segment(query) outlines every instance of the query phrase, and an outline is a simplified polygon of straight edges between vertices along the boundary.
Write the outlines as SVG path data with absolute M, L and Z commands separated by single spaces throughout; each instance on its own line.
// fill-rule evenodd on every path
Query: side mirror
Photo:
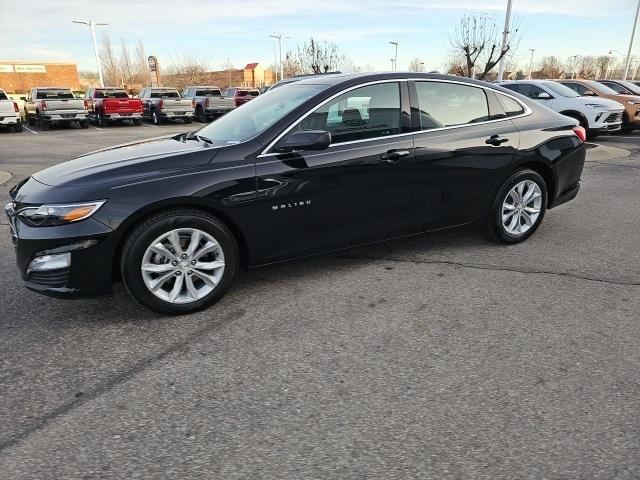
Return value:
M 305 131 L 298 131 L 288 135 L 280 145 L 275 149 L 280 152 L 291 152 L 296 150 L 311 151 L 324 150 L 328 148 L 331 143 L 331 135 L 329 132 L 321 130 L 307 130 Z
M 594 92 L 590 90 L 585 90 L 583 94 L 583 96 L 596 96 L 598 95 Z
M 545 100 L 547 99 L 551 99 L 552 97 L 549 93 L 545 92 L 540 92 L 537 97 L 539 99 Z

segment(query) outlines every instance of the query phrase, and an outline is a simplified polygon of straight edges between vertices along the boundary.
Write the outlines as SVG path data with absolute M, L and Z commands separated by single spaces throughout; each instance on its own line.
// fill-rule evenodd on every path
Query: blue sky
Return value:
M 496 13 L 503 23 L 506 0 L 400 0 L 396 1 L 376 0 L 269 1 L 145 0 L 128 1 L 116 0 L 0 0 L 0 60 L 75 61 L 83 69 L 95 70 L 88 28 L 70 23 L 72 19 L 92 19 L 110 23 L 106 28 L 118 50 L 121 37 L 132 47 L 139 37 L 143 40 L 148 54 L 156 54 L 164 65 L 181 53 L 190 52 L 206 59 L 211 69 L 219 69 L 229 56 L 237 68 L 253 60 L 269 65 L 274 62 L 274 43 L 268 36 L 274 32 L 282 32 L 292 38 L 286 40 L 286 47 L 291 48 L 312 36 L 334 42 L 360 66 L 370 65 L 380 70 L 389 70 L 393 49 L 389 41 L 400 41 L 398 69 L 406 69 L 411 58 L 420 57 L 428 69 L 442 69 L 449 48 L 448 35 L 463 14 L 478 12 Z M 515 61 L 528 66 L 529 48 L 536 48 L 535 57 L 555 54 L 563 59 L 570 55 L 605 54 L 612 48 L 626 53 L 637 0 L 513 0 L 513 10 L 520 18 L 524 33 Z M 633 52 L 640 54 L 640 38 Z

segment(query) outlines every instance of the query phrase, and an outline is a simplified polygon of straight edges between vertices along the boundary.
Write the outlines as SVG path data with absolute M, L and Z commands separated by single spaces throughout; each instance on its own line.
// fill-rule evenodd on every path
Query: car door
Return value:
M 442 81 L 416 81 L 410 84 L 413 120 L 419 131 L 414 134 L 415 154 L 415 175 L 412 214 L 412 232 L 422 232 L 471 222 L 479 213 L 500 179 L 504 177 L 517 155 L 519 144 L 519 133 L 509 117 L 524 115 L 529 110 L 511 96 L 500 94 L 501 98 L 490 89 L 468 84 Z
M 259 216 L 263 240 L 256 255 L 261 263 L 356 245 L 408 234 L 410 230 L 410 213 L 413 161 L 413 144 L 410 131 L 409 103 L 406 82 L 384 81 L 352 89 L 332 97 L 300 119 L 274 147 L 286 141 L 287 135 L 302 130 L 323 130 L 332 133 L 332 143 L 328 149 L 320 151 L 302 151 L 286 154 L 268 153 L 259 157 L 256 167 Z

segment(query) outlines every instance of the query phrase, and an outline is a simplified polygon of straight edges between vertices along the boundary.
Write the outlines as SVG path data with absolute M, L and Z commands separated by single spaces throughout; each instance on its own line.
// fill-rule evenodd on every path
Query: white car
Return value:
M 17 103 L 8 97 L 4 91 L 0 89 L 0 125 L 8 126 L 9 129 L 17 132 L 22 131 L 21 117 Z
M 502 82 L 500 85 L 537 101 L 555 111 L 578 120 L 581 126 L 585 128 L 589 138 L 593 138 L 600 133 L 607 133 L 621 130 L 624 106 L 613 100 L 597 97 L 583 97 L 570 88 L 557 82 L 549 80 L 521 80 Z

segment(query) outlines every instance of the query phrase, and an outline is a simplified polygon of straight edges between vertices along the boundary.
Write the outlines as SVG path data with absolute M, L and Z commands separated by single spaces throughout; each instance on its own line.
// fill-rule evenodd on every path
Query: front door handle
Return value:
M 499 146 L 503 143 L 507 142 L 510 140 L 507 138 L 502 138 L 498 135 L 492 135 L 492 136 L 488 138 L 485 142 L 487 144 L 495 146 Z
M 410 155 L 410 150 L 390 150 L 380 155 L 381 160 L 387 163 L 394 163 L 401 159 L 406 157 Z

